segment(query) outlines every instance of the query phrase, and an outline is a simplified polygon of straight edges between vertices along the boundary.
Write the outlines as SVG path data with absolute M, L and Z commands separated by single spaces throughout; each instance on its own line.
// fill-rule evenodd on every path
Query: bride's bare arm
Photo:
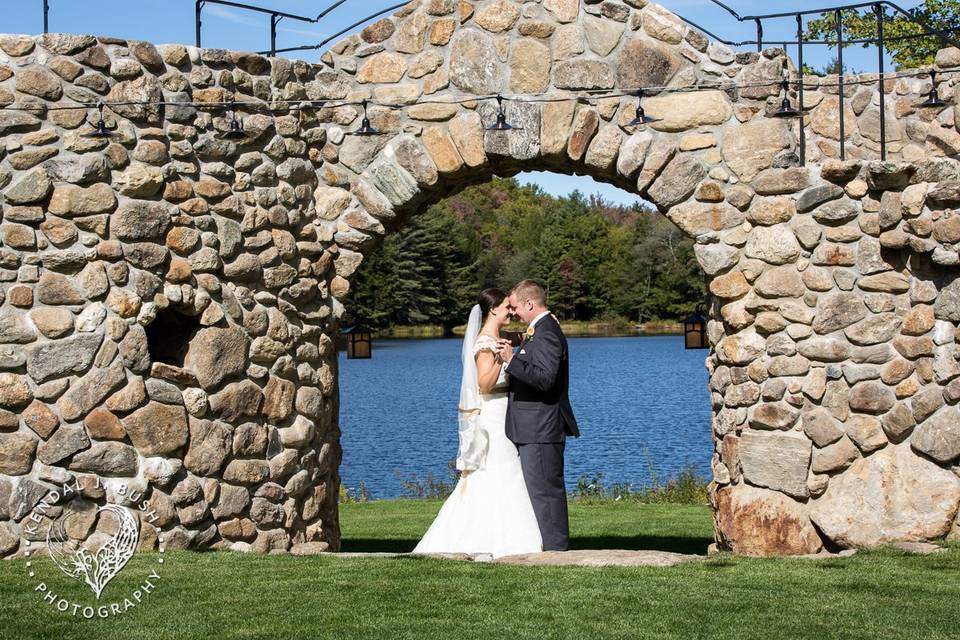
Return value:
M 489 394 L 496 384 L 503 363 L 499 356 L 491 351 L 483 348 L 476 356 L 478 383 L 481 394 Z

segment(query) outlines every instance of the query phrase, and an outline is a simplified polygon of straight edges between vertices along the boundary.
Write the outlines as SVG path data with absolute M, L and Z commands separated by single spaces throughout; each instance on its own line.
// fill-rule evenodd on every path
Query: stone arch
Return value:
M 82 511 L 106 497 L 91 486 L 98 476 L 142 488 L 148 500 L 146 548 L 162 530 L 169 546 L 287 549 L 298 544 L 337 549 L 339 538 L 336 502 L 340 456 L 335 335 L 352 274 L 385 234 L 428 203 L 467 184 L 529 168 L 587 174 L 645 197 L 692 238 L 714 296 L 707 363 L 714 414 L 713 505 L 719 547 L 752 554 L 799 553 L 897 540 L 938 538 L 951 530 L 960 504 L 960 481 L 950 470 L 960 457 L 955 331 L 960 318 L 957 217 L 960 142 L 954 109 L 916 109 L 924 81 L 906 77 L 891 82 L 890 163 L 876 163 L 878 87 L 855 84 L 846 133 L 849 161 L 837 161 L 836 90 L 828 80 L 809 79 L 804 96 L 814 110 L 803 122 L 775 120 L 783 52 L 736 53 L 708 40 L 657 5 L 636 1 L 419 0 L 332 47 L 316 65 L 244 53 L 69 35 L 0 36 L 0 101 L 25 110 L 0 110 L 2 222 L 0 350 L 0 554 L 14 553 L 29 536 L 23 517 L 51 486 L 72 480 L 87 488 L 79 501 L 57 506 Z M 145 329 L 165 307 L 186 310 L 200 321 L 182 367 L 150 361 Z M 80 136 L 100 99 L 118 135 L 100 140 Z M 644 107 L 661 121 L 641 131 L 629 126 L 638 87 L 651 90 Z M 487 134 L 497 92 L 507 97 L 508 119 L 523 130 Z M 248 134 L 243 140 L 224 139 L 234 98 Z M 354 137 L 365 99 L 378 137 Z M 946 49 L 937 59 L 943 70 L 960 68 L 960 54 Z M 97 535 L 99 523 L 89 518 L 81 536 Z M 806 142 L 807 164 L 799 161 L 800 126 Z

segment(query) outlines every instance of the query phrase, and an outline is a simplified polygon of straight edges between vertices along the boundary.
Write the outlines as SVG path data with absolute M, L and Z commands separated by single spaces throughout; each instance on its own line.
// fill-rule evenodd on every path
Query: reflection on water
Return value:
M 606 483 L 649 484 L 652 472 L 663 481 L 690 464 L 707 477 L 712 449 L 710 430 L 710 405 L 704 361 L 706 351 L 684 351 L 681 336 L 656 336 L 652 337 L 570 338 L 571 399 L 583 437 L 569 440 L 566 451 L 566 479 L 571 490 L 580 475 L 602 472 Z M 362 479 L 376 499 L 402 496 L 402 485 L 396 474 L 448 478 L 448 463 L 455 457 L 457 446 L 456 412 L 460 380 L 460 339 L 442 340 L 377 340 L 372 360 L 349 360 L 341 353 L 341 425 L 344 454 L 341 474 L 345 486 L 355 488 Z

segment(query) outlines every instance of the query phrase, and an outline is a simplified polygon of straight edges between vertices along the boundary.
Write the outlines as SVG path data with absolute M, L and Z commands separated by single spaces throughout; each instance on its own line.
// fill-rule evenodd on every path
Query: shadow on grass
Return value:
M 592 550 L 615 549 L 664 551 L 687 554 L 705 555 L 713 539 L 704 537 L 682 537 L 648 536 L 573 536 L 569 547 L 573 550 Z M 342 552 L 375 552 L 404 553 L 412 551 L 419 540 L 408 539 L 343 538 L 341 548 Z
M 614 549 L 663 551 L 686 554 L 706 555 L 708 546 L 715 540 L 711 538 L 671 536 L 658 536 L 638 535 L 636 536 L 575 536 L 571 538 L 570 548 L 574 550 L 581 549 L 590 549 L 595 550 Z
M 407 553 L 412 551 L 419 540 L 413 539 L 389 539 L 367 538 L 350 538 L 344 537 L 341 542 L 341 552 L 364 553 Z

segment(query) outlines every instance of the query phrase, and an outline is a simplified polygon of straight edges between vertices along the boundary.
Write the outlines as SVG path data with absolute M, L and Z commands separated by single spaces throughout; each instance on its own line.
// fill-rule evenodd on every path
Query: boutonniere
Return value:
M 529 326 L 526 330 L 525 334 L 528 341 L 532 341 L 534 339 L 535 333 L 535 329 L 533 326 Z

